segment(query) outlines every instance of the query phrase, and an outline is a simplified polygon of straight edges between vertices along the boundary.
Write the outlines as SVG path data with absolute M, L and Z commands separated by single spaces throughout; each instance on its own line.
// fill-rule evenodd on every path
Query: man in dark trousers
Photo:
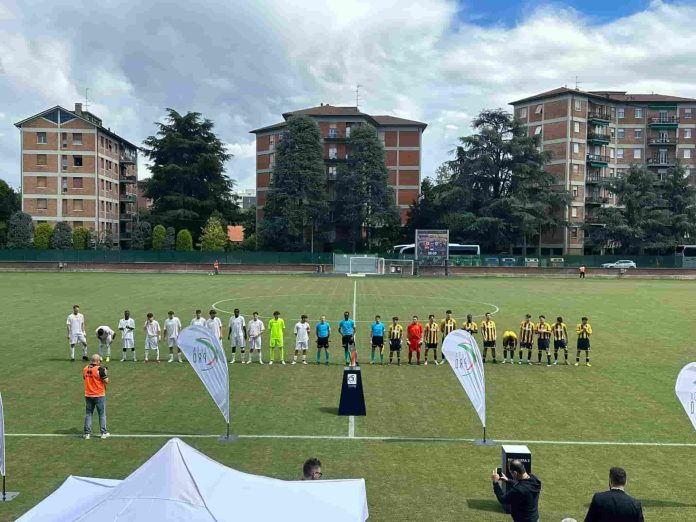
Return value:
M 611 467 L 609 474 L 609 490 L 604 492 L 594 494 L 589 509 L 585 518 L 585 522 L 643 522 L 644 520 L 641 503 L 624 492 L 627 479 L 626 473 L 624 469 L 617 467 Z
M 539 518 L 538 507 L 538 502 L 541 489 L 541 482 L 536 476 L 527 473 L 523 463 L 519 460 L 515 459 L 510 463 L 509 467 L 512 478 L 510 479 L 503 474 L 499 475 L 495 471 L 492 476 L 494 492 L 499 502 L 504 505 L 510 505 L 510 514 L 514 522 L 538 522 Z M 500 483 L 501 480 L 508 484 L 507 491 L 503 493 Z

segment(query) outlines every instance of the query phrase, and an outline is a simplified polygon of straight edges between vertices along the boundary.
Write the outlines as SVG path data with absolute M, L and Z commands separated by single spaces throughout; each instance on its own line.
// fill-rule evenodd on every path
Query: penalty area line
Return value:
M 272 434 L 240 434 L 236 436 L 241 439 L 276 439 L 299 440 L 344 440 L 398 442 L 439 442 L 472 443 L 478 439 L 451 437 L 418 437 L 388 436 L 322 435 L 294 435 Z M 591 446 L 622 446 L 645 447 L 691 447 L 696 448 L 696 443 L 670 442 L 609 441 L 564 441 L 542 440 L 494 439 L 494 442 L 502 444 L 558 445 Z M 219 438 L 221 434 L 111 434 L 109 438 L 126 439 L 158 439 L 162 438 L 215 439 Z M 82 438 L 82 434 L 28 433 L 6 433 L 5 437 L 50 438 Z M 99 434 L 95 434 L 93 438 L 98 438 Z

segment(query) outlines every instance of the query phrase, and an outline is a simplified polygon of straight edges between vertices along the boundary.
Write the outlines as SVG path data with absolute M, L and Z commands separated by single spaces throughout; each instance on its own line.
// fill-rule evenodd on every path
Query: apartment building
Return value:
M 318 123 L 321 133 L 324 150 L 324 160 L 330 202 L 335 200 L 335 184 L 338 165 L 348 159 L 349 152 L 348 143 L 351 130 L 361 125 L 371 125 L 376 128 L 384 147 L 385 161 L 389 175 L 389 185 L 394 189 L 395 201 L 399 208 L 402 223 L 406 223 L 408 207 L 419 197 L 421 174 L 422 157 L 421 153 L 422 133 L 428 125 L 421 122 L 384 115 L 369 115 L 352 106 L 336 106 L 321 104 L 320 106 L 289 112 L 283 114 L 284 121 L 279 123 L 250 131 L 256 135 L 256 188 L 257 222 L 263 220 L 263 208 L 275 161 L 275 146 L 281 138 L 287 119 L 294 115 L 306 115 L 312 117 Z M 330 241 L 336 240 L 336 230 L 330 232 Z M 330 222 L 334 220 L 334 212 L 332 208 L 329 215 Z
M 73 227 L 82 226 L 97 232 L 101 240 L 111 235 L 115 244 L 125 248 L 130 244 L 136 199 L 137 165 L 137 147 L 102 125 L 101 119 L 82 108 L 82 103 L 76 103 L 73 111 L 57 106 L 34 115 L 15 124 L 21 134 L 21 180 L 22 210 L 31 215 L 36 224 L 44 222 L 54 225 L 61 220 L 67 222 Z
M 553 174 L 559 186 L 572 193 L 573 200 L 564 213 L 570 227 L 547 232 L 542 235 L 542 255 L 580 254 L 587 253 L 582 228 L 584 224 L 603 226 L 597 214 L 597 209 L 617 204 L 614 195 L 599 186 L 603 178 L 620 176 L 633 164 L 646 165 L 660 177 L 679 161 L 685 168 L 691 182 L 696 183 L 696 99 L 656 94 L 633 94 L 622 91 L 584 91 L 562 87 L 512 102 L 515 117 L 527 127 L 529 134 L 539 136 L 541 149 L 552 154 L 546 170 Z

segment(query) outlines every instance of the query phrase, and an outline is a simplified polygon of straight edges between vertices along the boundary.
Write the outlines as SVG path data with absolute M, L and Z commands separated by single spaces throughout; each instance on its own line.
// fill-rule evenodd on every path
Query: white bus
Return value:
M 677 263 L 677 266 L 680 266 L 684 268 L 696 268 L 696 245 L 678 245 L 676 251 L 677 258 L 681 258 L 681 264 Z
M 480 256 L 480 245 L 464 245 L 456 243 L 449 243 L 448 247 L 450 256 L 462 255 L 473 256 Z M 405 244 L 393 246 L 392 253 L 398 255 L 406 255 L 415 256 L 415 244 Z

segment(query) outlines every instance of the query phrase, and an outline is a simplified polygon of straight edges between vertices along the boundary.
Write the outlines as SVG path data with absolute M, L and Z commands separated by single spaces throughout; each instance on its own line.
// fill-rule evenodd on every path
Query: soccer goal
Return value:
M 384 258 L 379 258 L 375 256 L 351 256 L 349 262 L 349 268 L 348 275 L 353 276 L 384 274 Z
M 394 276 L 414 276 L 414 260 L 398 260 L 390 259 L 385 261 L 384 274 Z

